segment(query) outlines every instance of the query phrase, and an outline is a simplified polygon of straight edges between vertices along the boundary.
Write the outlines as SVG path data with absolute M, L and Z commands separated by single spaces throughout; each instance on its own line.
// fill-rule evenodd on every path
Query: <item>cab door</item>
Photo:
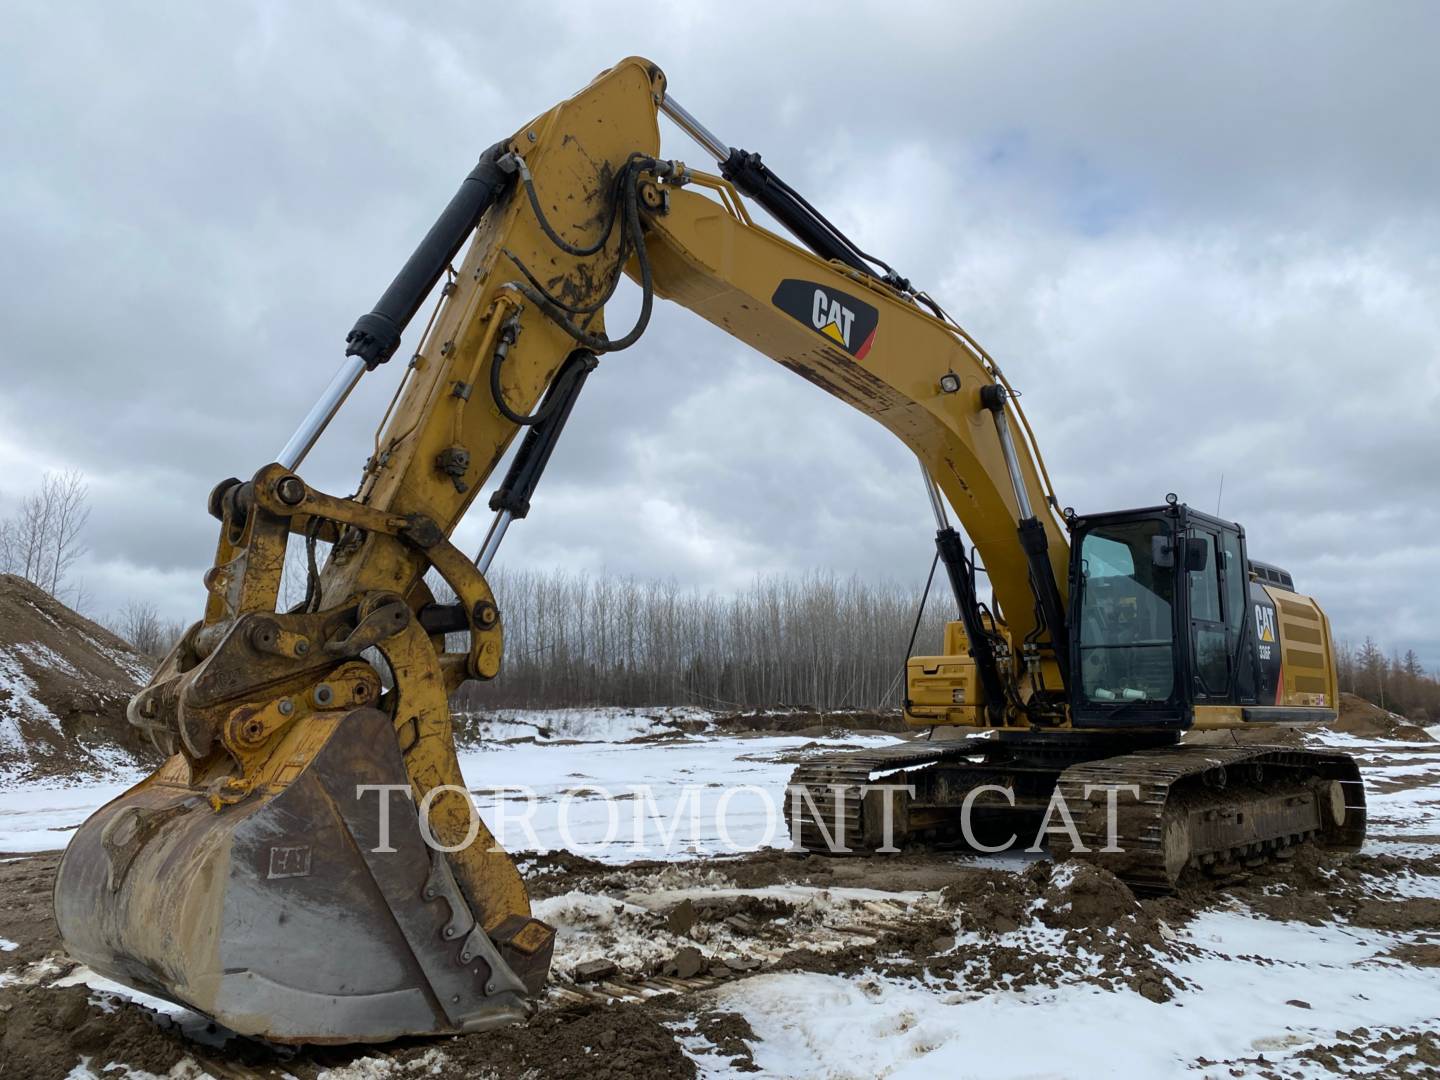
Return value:
M 1230 687 L 1230 701 L 1241 704 L 1255 704 L 1258 673 L 1249 598 L 1249 566 L 1244 547 L 1244 539 L 1240 529 L 1222 529 L 1220 536 L 1220 568 L 1225 620 L 1229 633 L 1229 649 L 1232 660 Z
M 1224 596 L 1222 591 L 1221 548 L 1218 533 L 1206 526 L 1194 525 L 1187 530 L 1186 561 L 1194 697 L 1197 702 L 1211 703 L 1229 700 L 1232 674 L 1232 635 L 1224 614 Z

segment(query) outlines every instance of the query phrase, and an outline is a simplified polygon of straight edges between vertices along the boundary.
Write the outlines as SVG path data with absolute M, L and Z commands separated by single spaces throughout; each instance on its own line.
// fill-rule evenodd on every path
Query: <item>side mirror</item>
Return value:
M 1185 570 L 1193 572 L 1204 571 L 1208 565 L 1208 552 L 1209 546 L 1204 538 L 1187 538 L 1185 542 Z
M 1151 560 L 1154 567 L 1162 569 L 1169 569 L 1175 566 L 1175 554 L 1173 540 L 1169 535 L 1161 534 L 1151 537 Z

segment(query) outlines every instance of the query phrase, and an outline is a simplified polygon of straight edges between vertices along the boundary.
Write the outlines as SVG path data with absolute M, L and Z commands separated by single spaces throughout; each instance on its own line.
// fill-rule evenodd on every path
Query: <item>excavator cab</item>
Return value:
M 1251 567 L 1243 527 L 1173 501 L 1161 506 L 1072 519 L 1070 634 L 1071 667 L 1076 676 L 1070 692 L 1072 727 L 1086 728 L 1177 730 L 1251 722 L 1312 723 L 1334 717 L 1335 695 L 1327 651 L 1304 646 L 1328 643 L 1329 626 L 1316 604 L 1289 591 L 1278 603 L 1269 590 L 1276 587 Z M 1281 678 L 1278 610 L 1294 619 L 1300 665 L 1288 693 Z

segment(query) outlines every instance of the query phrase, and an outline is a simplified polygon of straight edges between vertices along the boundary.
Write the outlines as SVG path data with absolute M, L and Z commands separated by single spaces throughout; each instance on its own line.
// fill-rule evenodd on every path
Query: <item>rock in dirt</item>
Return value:
M 724 965 L 732 971 L 742 973 L 758 969 L 761 965 L 761 960 L 745 957 L 729 957 L 724 960 Z
M 693 926 L 696 920 L 696 912 L 694 904 L 690 899 L 686 898 L 673 908 L 667 916 L 666 926 L 670 933 L 679 936 L 687 934 Z
M 150 677 L 151 664 L 117 636 L 62 604 L 26 579 L 0 573 L 0 775 L 20 779 L 55 776 L 100 775 L 113 772 L 117 764 L 158 763 L 159 755 L 124 718 L 129 697 Z
M 576 982 L 581 983 L 602 981 L 611 977 L 618 973 L 618 965 L 612 961 L 605 959 L 597 959 L 577 964 L 573 971 L 573 977 Z
M 684 979 L 693 978 L 707 967 L 707 962 L 700 950 L 692 946 L 686 946 L 675 953 L 671 959 L 665 966 L 665 974 Z

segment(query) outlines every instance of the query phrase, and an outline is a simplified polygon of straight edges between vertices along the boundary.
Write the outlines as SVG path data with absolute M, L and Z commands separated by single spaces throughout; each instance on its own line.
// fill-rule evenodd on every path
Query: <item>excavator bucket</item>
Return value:
M 476 919 L 474 875 L 488 857 L 513 874 L 513 865 L 500 851 L 444 853 L 424 832 L 390 718 L 374 708 L 313 715 L 283 750 L 276 774 L 243 800 L 219 804 L 191 782 L 191 767 L 181 754 L 91 817 L 75 834 L 59 867 L 54 903 L 60 932 L 71 955 L 103 975 L 198 1011 L 239 1034 L 281 1042 L 378 1042 L 409 1034 L 470 1032 L 512 1022 L 524 1015 L 524 998 L 542 985 L 549 966 L 554 931 L 521 912 Z

